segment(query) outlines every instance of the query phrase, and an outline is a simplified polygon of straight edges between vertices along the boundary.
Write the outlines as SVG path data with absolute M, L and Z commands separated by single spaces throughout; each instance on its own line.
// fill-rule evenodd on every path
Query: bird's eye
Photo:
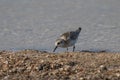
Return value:
M 59 45 L 60 43 L 61 42 L 56 43 Z

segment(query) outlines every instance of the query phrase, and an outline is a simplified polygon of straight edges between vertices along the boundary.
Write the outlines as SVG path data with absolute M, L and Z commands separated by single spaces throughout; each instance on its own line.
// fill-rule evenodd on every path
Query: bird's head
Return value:
M 55 47 L 53 51 L 54 53 L 55 51 L 58 47 L 63 47 L 65 43 L 66 42 L 62 39 L 57 39 L 55 43 Z
M 64 46 L 65 42 L 63 39 L 57 39 L 55 43 L 55 46 L 62 47 Z

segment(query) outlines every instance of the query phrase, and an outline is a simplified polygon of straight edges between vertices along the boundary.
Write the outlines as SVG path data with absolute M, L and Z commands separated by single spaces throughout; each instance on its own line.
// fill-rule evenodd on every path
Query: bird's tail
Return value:
M 80 33 L 82 28 L 80 27 L 75 31 L 78 33 Z

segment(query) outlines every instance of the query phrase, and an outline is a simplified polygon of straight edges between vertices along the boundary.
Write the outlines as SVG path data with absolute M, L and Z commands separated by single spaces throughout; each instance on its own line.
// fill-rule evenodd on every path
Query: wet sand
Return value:
M 120 53 L 119 53 L 101 52 L 94 53 L 92 52 L 71 52 L 51 53 L 43 51 L 33 50 L 23 50 L 21 51 L 16 51 L 18 52 L 12 51 L 1 51 L 0 54 L 0 80 L 120 80 Z

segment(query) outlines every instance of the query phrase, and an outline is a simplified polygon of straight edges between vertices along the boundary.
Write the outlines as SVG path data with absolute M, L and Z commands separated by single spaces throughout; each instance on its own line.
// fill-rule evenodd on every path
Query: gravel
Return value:
M 120 80 L 120 53 L 99 52 L 95 53 L 96 52 L 71 52 L 55 53 L 51 53 L 43 51 L 33 50 L 23 50 L 15 52 L 16 51 L 5 51 L 5 50 L 0 52 L 0 80 Z

